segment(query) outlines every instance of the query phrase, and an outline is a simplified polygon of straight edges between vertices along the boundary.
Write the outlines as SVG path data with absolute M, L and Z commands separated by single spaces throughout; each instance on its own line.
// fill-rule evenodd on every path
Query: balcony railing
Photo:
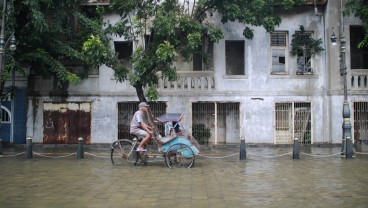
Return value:
M 350 83 L 350 88 L 354 90 L 361 89 L 368 89 L 368 70 L 362 71 L 356 71 L 352 70 L 351 74 Z
M 160 79 L 159 82 L 158 90 L 161 91 L 210 91 L 214 89 L 215 88 L 214 73 L 211 71 L 187 71 L 183 72 L 177 72 L 180 78 L 176 81 L 172 82 L 170 82 L 166 79 Z

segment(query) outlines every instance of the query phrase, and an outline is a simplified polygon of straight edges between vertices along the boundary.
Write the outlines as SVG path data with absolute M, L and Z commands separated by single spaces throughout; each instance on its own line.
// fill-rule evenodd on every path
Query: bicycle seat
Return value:
M 134 134 L 130 134 L 131 140 L 137 139 L 140 143 L 141 142 L 143 138 L 140 138 Z

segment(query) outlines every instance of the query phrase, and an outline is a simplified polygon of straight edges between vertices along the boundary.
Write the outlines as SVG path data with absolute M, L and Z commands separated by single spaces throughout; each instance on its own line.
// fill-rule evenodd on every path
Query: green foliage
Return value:
M 119 81 L 126 78 L 127 70 L 120 63 L 112 50 L 110 49 L 108 40 L 105 31 L 102 29 L 104 9 L 101 7 L 90 7 L 87 9 L 80 6 L 86 0 L 65 0 L 61 1 L 51 0 L 21 0 L 19 1 L 8 1 L 6 19 L 6 39 L 8 39 L 13 32 L 17 40 L 17 49 L 12 55 L 10 59 L 6 57 L 5 62 L 5 72 L 15 68 L 20 72 L 24 66 L 31 67 L 32 73 L 48 77 L 54 77 L 62 82 L 76 83 L 80 81 L 82 75 L 73 73 L 69 65 L 82 65 L 86 71 L 81 74 L 87 74 L 89 70 L 94 69 L 102 64 L 106 64 L 116 70 L 116 75 Z M 16 60 L 12 65 L 6 63 L 11 63 L 11 59 Z
M 267 32 L 273 31 L 275 26 L 279 25 L 282 19 L 274 14 L 274 7 L 278 7 L 278 10 L 289 9 L 302 0 L 204 0 L 188 1 L 167 0 L 161 1 L 139 0 L 110 0 L 110 8 L 118 13 L 121 17 L 119 21 L 113 24 L 108 23 L 106 31 L 114 35 L 122 36 L 128 41 L 132 41 L 135 45 L 137 49 L 134 53 L 131 59 L 132 63 L 134 69 L 130 72 L 128 78 L 132 86 L 136 87 L 138 97 L 144 99 L 142 92 L 145 87 L 153 92 L 152 87 L 157 86 L 159 76 L 170 81 L 177 80 L 176 70 L 173 65 L 174 57 L 178 55 L 183 56 L 184 60 L 191 61 L 193 54 L 199 54 L 205 59 L 207 55 L 202 49 L 203 44 L 207 39 L 216 42 L 223 38 L 223 34 L 220 27 L 207 21 L 214 13 L 220 13 L 222 23 L 237 21 L 245 25 L 258 26 L 263 26 Z M 247 39 L 252 39 L 254 35 L 251 27 L 245 27 L 243 34 Z M 149 40 L 143 41 L 144 37 L 149 37 Z
M 324 50 L 321 46 L 322 44 L 322 39 L 313 39 L 312 36 L 307 33 L 306 32 L 303 25 L 300 25 L 300 31 L 298 31 L 292 35 L 291 52 L 290 50 L 291 55 L 296 56 L 294 55 L 303 54 L 305 51 L 305 55 L 310 56 L 314 54 L 318 53 Z
M 159 97 L 157 90 L 157 85 L 152 85 L 148 87 L 146 92 L 146 96 L 149 100 L 153 101 L 157 101 Z
M 211 137 L 211 132 L 209 128 L 207 128 L 205 124 L 194 124 L 193 127 L 193 137 L 201 144 L 208 144 Z
M 352 15 L 352 14 L 356 17 L 360 18 L 362 20 L 365 33 L 365 36 L 363 40 L 359 43 L 358 48 L 368 47 L 368 0 L 347 0 L 345 9 L 344 14 L 347 15 Z

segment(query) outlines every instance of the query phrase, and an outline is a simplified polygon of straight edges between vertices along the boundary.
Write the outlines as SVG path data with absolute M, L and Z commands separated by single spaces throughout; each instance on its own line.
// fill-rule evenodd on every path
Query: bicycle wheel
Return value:
M 168 167 L 173 168 L 191 168 L 193 165 L 195 160 L 195 156 L 192 150 L 188 145 L 180 143 L 170 146 L 169 148 L 165 155 L 165 162 Z
M 111 161 L 113 165 L 120 165 L 129 164 L 135 160 L 136 156 L 136 150 L 135 152 L 136 147 L 133 147 L 133 142 L 127 139 L 122 139 L 114 142 L 111 147 Z

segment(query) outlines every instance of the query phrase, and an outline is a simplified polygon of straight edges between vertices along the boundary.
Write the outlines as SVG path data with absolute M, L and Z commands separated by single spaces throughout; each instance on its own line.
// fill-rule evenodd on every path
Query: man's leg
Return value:
M 141 144 L 137 147 L 139 148 L 143 148 L 144 149 L 145 148 L 145 144 L 147 143 L 151 136 L 148 132 L 146 135 L 140 143 Z

